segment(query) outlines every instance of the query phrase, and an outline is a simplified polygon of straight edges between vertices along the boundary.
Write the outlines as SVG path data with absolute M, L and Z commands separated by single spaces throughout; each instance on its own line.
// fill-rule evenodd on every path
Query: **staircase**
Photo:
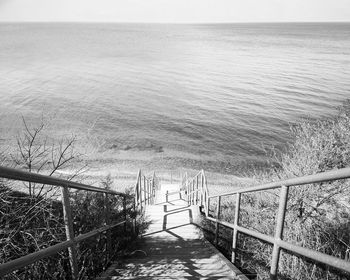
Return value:
M 21 269 L 30 269 L 30 265 L 68 249 L 68 258 L 72 279 L 79 279 L 79 271 L 76 250 L 79 243 L 106 233 L 119 227 L 123 227 L 123 237 L 131 233 L 126 230 L 133 220 L 133 230 L 136 231 L 136 218 L 127 212 L 135 212 L 127 208 L 127 200 L 131 200 L 131 204 L 138 214 L 145 216 L 149 223 L 147 230 L 143 233 L 137 245 L 137 249 L 128 256 L 114 263 L 99 279 L 243 279 L 248 279 L 232 264 L 236 262 L 238 249 L 238 235 L 243 234 L 261 240 L 273 246 L 270 267 L 270 278 L 274 280 L 278 278 L 278 266 L 282 249 L 293 254 L 338 270 L 346 276 L 350 275 L 350 264 L 347 250 L 345 257 L 334 256 L 315 250 L 303 247 L 283 238 L 283 232 L 290 189 L 313 184 L 318 184 L 337 180 L 345 184 L 350 177 L 350 168 L 337 169 L 312 175 L 302 176 L 255 186 L 234 189 L 229 192 L 209 196 L 206 176 L 203 170 L 192 177 L 184 176 L 181 185 L 171 184 L 160 184 L 154 173 L 150 176 L 143 176 L 140 170 L 137 177 L 134 195 L 128 194 L 71 181 L 12 168 L 0 166 L 0 178 L 35 183 L 44 185 L 61 187 L 62 193 L 61 201 L 63 209 L 63 218 L 66 231 L 66 240 L 44 248 L 4 263 L 0 263 L 0 278 Z M 242 225 L 240 219 L 241 196 L 253 193 L 272 190 L 276 192 L 279 202 L 275 226 L 274 235 L 268 235 Z M 105 198 L 105 204 L 102 210 L 105 214 L 103 226 L 75 236 L 71 211 L 69 190 L 79 190 L 103 194 Z M 224 227 L 232 230 L 232 252 L 231 263 L 203 237 L 200 230 L 200 218 L 204 218 L 215 224 L 215 244 L 220 238 L 220 227 Z M 122 217 L 121 221 L 111 223 L 108 212 L 109 196 L 122 204 L 118 212 Z M 232 208 L 233 222 L 226 221 L 221 218 L 221 202 L 224 197 L 228 198 L 235 203 Z M 110 248 L 112 239 L 106 238 L 106 248 Z M 199 207 L 203 210 L 205 215 L 199 215 Z M 215 207 L 211 207 L 212 201 L 216 201 Z
M 200 218 L 198 206 L 189 206 L 188 202 L 182 197 L 183 195 L 178 184 L 162 184 L 155 194 L 154 204 L 145 206 L 145 218 L 150 224 L 146 232 L 142 235 L 141 239 L 137 245 L 137 250 L 130 256 L 116 262 L 98 279 L 101 280 L 124 279 L 239 279 L 244 280 L 248 279 L 214 247 L 209 242 L 204 239 L 200 229 L 197 225 Z

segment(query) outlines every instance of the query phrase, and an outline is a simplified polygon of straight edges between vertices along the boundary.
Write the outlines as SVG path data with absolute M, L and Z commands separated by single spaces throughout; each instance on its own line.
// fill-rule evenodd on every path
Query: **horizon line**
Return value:
M 350 21 L 341 21 L 343 20 L 335 21 L 212 21 L 204 22 L 206 21 L 190 22 L 162 22 L 140 21 L 30 21 L 1 21 L 0 19 L 0 23 L 92 23 L 99 24 L 97 23 L 108 24 L 108 23 L 115 24 L 180 24 L 178 25 L 185 24 L 261 24 L 284 23 L 337 23 L 350 23 Z

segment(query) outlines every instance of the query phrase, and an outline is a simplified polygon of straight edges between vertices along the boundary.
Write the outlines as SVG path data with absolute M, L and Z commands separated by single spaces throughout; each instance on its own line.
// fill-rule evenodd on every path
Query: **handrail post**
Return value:
M 197 204 L 196 203 L 196 177 L 194 177 L 193 180 L 193 205 Z
M 185 185 L 186 183 L 186 197 L 187 203 L 189 206 L 189 183 L 187 179 Z
M 108 265 L 111 254 L 111 233 L 109 229 L 106 233 L 106 265 L 107 263 Z M 108 195 L 107 193 L 104 194 L 105 206 L 104 208 L 105 212 L 105 225 L 109 225 L 110 219 L 110 206 L 109 202 Z
M 155 201 L 155 172 L 153 172 L 152 181 L 152 202 L 150 203 L 154 204 L 155 203 L 154 199 Z
M 189 187 L 189 204 L 192 205 L 192 180 L 190 180 Z
M 152 188 L 153 190 L 152 185 L 152 179 L 149 179 L 149 204 L 153 203 L 152 202 L 151 199 L 152 201 Z
M 134 211 L 133 215 L 134 219 L 133 217 L 133 227 L 132 225 L 133 234 L 136 235 L 137 219 L 137 207 L 136 209 L 137 199 L 135 195 L 134 199 L 133 208 L 133 213 Z
M 202 207 L 203 203 L 203 194 L 204 196 L 203 192 L 204 180 L 204 176 L 202 172 L 201 174 L 201 183 L 200 190 L 201 188 L 200 195 L 200 204 Z
M 188 205 L 190 205 L 190 197 L 191 193 L 189 192 L 191 192 L 190 185 L 191 184 L 190 179 L 187 183 L 187 197 Z
M 146 186 L 146 178 L 147 177 L 143 176 L 143 186 L 144 200 L 144 205 L 146 206 L 147 199 Z
M 198 202 L 198 174 L 196 177 L 196 186 L 195 199 L 195 203 L 197 206 Z
M 276 227 L 274 239 L 274 243 L 271 262 L 270 275 L 270 279 L 274 280 L 277 279 L 278 266 L 280 254 L 280 247 L 277 243 L 277 241 L 282 240 L 283 236 L 284 223 L 287 204 L 289 187 L 287 186 L 283 186 L 281 187 L 280 196 L 278 214 L 276 223 Z
M 74 235 L 73 224 L 70 205 L 69 198 L 69 191 L 67 187 L 61 187 L 62 195 L 62 203 L 63 207 L 64 221 L 66 233 L 66 237 L 68 241 L 70 240 L 74 240 Z M 75 247 L 75 244 L 68 248 L 69 255 L 69 259 L 71 270 L 73 280 L 78 279 L 78 271 L 76 245 Z
M 196 193 L 196 189 L 195 180 L 193 177 L 192 184 L 192 205 L 194 205 L 195 201 L 194 203 Z
M 235 214 L 234 219 L 234 229 L 233 234 L 232 249 L 231 262 L 234 264 L 237 256 L 237 248 L 238 232 L 237 227 L 239 223 L 240 208 L 241 200 L 241 193 L 237 193 L 236 196 Z
M 221 196 L 218 196 L 216 212 L 216 217 L 217 221 L 216 219 L 215 230 L 215 243 L 216 247 L 218 245 L 219 233 L 219 226 L 220 212 L 221 200 Z
M 142 200 L 142 194 L 143 196 L 142 189 L 142 182 L 141 171 L 140 169 L 139 181 L 138 185 L 139 187 L 138 192 L 139 190 L 139 201 L 140 209 L 142 212 L 143 207 Z
M 188 204 L 191 205 L 191 180 L 189 180 L 188 183 Z
M 151 202 L 151 179 L 146 180 L 148 181 L 148 203 L 150 206 Z
M 206 202 L 205 202 L 207 206 L 206 207 L 206 215 L 208 218 L 209 214 L 209 204 L 210 202 L 209 195 L 207 187 L 207 181 L 206 177 L 204 177 L 205 179 L 205 188 L 206 198 Z
M 127 203 L 125 195 L 123 198 L 123 206 L 124 222 L 125 220 L 124 227 L 124 234 L 126 234 L 127 228 Z
M 193 180 L 192 178 L 190 185 L 190 205 L 194 204 L 193 203 Z
M 146 196 L 146 201 L 147 203 L 145 204 L 149 205 L 149 181 L 146 177 L 146 182 L 145 180 L 146 184 L 145 186 Z
M 151 201 L 151 181 L 149 178 L 148 183 L 148 204 L 151 204 L 150 199 Z
M 140 190 L 140 182 L 141 170 L 138 171 L 138 172 L 135 189 L 135 193 L 133 207 L 133 216 L 134 214 L 133 221 L 133 227 L 132 225 L 133 234 L 136 235 L 137 229 L 137 216 L 139 209 L 140 206 L 142 211 L 141 199 L 143 198 L 140 199 L 141 195 Z

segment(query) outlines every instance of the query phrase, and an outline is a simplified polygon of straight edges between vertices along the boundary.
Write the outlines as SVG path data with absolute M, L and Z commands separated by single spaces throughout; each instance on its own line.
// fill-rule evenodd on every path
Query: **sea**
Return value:
M 197 169 L 203 168 L 221 172 L 231 173 L 243 166 L 254 165 L 263 165 L 269 160 L 271 148 L 282 152 L 293 140 L 289 127 L 305 118 L 314 119 L 328 117 L 335 114 L 338 106 L 350 96 L 350 23 L 263 23 L 217 24 L 141 24 L 107 23 L 0 23 L 0 147 L 8 146 L 23 129 L 23 117 L 32 129 L 42 121 L 49 123 L 47 132 L 50 137 L 57 139 L 75 134 L 81 146 L 95 148 L 95 152 L 87 155 L 92 160 L 102 161 L 98 154 L 102 153 L 110 162 L 122 160 L 146 165 L 150 162 L 159 162 L 157 168 L 176 168 L 181 166 Z

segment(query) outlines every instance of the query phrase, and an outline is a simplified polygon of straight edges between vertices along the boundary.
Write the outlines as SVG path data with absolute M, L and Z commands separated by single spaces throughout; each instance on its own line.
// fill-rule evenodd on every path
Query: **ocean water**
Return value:
M 22 116 L 33 124 L 39 121 L 42 116 L 51 122 L 50 135 L 54 137 L 75 133 L 81 139 L 97 139 L 101 150 L 107 151 L 114 159 L 133 157 L 143 159 L 145 154 L 151 159 L 166 165 L 234 171 L 235 166 L 247 163 L 263 163 L 266 159 L 265 149 L 272 146 L 282 150 L 292 140 L 289 131 L 289 125 L 307 116 L 317 118 L 334 114 L 335 107 L 350 96 L 350 23 L 284 24 L 213 24 L 187 25 L 147 24 L 88 24 L 58 23 L 8 24 L 2 23 L 0 30 L 0 144 L 8 143 L 20 129 Z

